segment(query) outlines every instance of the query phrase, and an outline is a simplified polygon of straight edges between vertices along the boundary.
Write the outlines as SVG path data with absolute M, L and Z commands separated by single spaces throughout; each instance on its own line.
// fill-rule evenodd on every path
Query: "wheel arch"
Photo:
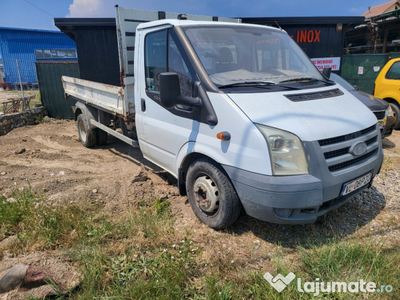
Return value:
M 97 109 L 86 104 L 80 101 L 78 101 L 75 105 L 75 122 L 77 119 L 78 115 L 83 114 L 85 119 L 87 120 L 88 124 L 91 129 L 95 129 L 96 127 L 92 125 L 90 121 L 91 119 L 96 120 L 98 119 L 98 111 Z
M 202 158 L 205 158 L 210 160 L 218 166 L 220 170 L 224 173 L 231 182 L 231 180 L 229 176 L 223 166 L 223 165 L 213 158 L 203 153 L 197 152 L 191 152 L 186 155 L 182 161 L 178 170 L 178 188 L 181 196 L 185 196 L 187 195 L 186 190 L 186 177 L 187 171 L 189 167 L 193 162 Z
M 78 116 L 83 113 L 81 109 L 79 108 L 75 108 L 74 117 L 75 121 L 77 121 Z
M 399 101 L 396 100 L 396 99 L 389 97 L 384 98 L 382 99 L 389 103 L 390 103 L 397 105 L 400 109 L 400 105 Z

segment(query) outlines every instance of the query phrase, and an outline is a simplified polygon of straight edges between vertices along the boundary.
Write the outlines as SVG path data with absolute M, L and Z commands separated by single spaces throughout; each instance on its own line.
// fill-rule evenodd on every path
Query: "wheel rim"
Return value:
M 84 123 L 82 120 L 79 120 L 78 125 L 80 136 L 81 139 L 84 143 L 86 140 L 86 133 Z
M 194 184 L 194 194 L 196 203 L 199 208 L 203 211 L 208 213 L 212 213 L 219 209 L 219 192 L 216 184 L 212 181 L 210 177 L 206 176 L 201 177 L 197 178 Z

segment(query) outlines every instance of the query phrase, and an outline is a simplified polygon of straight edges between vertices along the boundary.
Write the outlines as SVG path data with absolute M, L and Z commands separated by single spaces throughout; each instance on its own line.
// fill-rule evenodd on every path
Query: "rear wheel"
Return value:
M 96 136 L 94 130 L 90 128 L 86 118 L 84 118 L 83 114 L 79 114 L 77 118 L 77 127 L 80 140 L 83 145 L 88 148 L 94 147 L 96 143 Z
M 206 158 L 202 158 L 192 163 L 188 169 L 186 179 L 186 189 L 190 204 L 197 218 L 210 227 L 216 229 L 222 229 L 234 223 L 239 217 L 241 210 L 241 203 L 229 179 L 216 163 Z
M 393 103 L 390 103 L 390 105 L 393 111 L 394 115 L 396 118 L 395 124 L 394 125 L 394 129 L 399 130 L 400 130 L 400 110 L 399 106 Z

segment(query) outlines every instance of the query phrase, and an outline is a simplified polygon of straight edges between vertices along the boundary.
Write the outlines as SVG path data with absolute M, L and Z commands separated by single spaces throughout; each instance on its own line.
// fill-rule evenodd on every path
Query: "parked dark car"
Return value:
M 396 119 L 392 110 L 391 106 L 385 101 L 374 96 L 361 91 L 357 87 L 352 85 L 343 78 L 338 75 L 331 72 L 330 79 L 337 83 L 341 85 L 351 93 L 358 99 L 368 107 L 376 116 L 380 125 L 382 138 L 389 136 L 392 134 L 393 129 Z

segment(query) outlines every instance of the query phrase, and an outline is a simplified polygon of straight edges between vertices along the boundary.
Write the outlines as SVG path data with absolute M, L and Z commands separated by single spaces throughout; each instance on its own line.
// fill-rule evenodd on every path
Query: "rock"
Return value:
M 0 242 L 0 252 L 5 250 L 9 249 L 10 246 L 18 240 L 17 236 L 15 234 L 14 236 L 10 236 L 1 241 Z
M 59 283 L 55 281 L 55 279 L 47 273 L 44 267 L 30 267 L 26 270 L 26 274 L 23 279 L 18 291 L 26 291 L 40 286 L 47 285 L 47 283 L 52 282 L 59 287 Z
M 26 149 L 22 147 L 14 152 L 16 153 L 14 154 L 21 154 L 27 151 L 26 150 Z
M 10 269 L 0 280 L 0 300 L 2 296 L 6 296 L 6 299 L 42 299 L 53 296 L 65 294 L 79 285 L 83 276 L 65 262 L 59 262 L 59 258 L 55 258 L 50 256 L 43 256 L 43 254 L 34 254 L 29 257 L 24 257 L 23 260 L 28 261 L 30 266 L 26 265 L 18 264 L 11 268 L 10 260 L 5 260 L 3 265 L 8 265 Z
M 29 266 L 22 264 L 17 264 L 10 269 L 0 280 L 0 293 L 3 293 L 8 292 L 14 289 L 19 286 L 22 282 L 26 274 L 27 270 Z
M 138 170 L 137 170 L 133 176 L 133 178 L 131 182 L 132 183 L 142 182 L 146 181 L 150 179 L 148 175 L 148 173 L 143 165 L 142 164 Z

